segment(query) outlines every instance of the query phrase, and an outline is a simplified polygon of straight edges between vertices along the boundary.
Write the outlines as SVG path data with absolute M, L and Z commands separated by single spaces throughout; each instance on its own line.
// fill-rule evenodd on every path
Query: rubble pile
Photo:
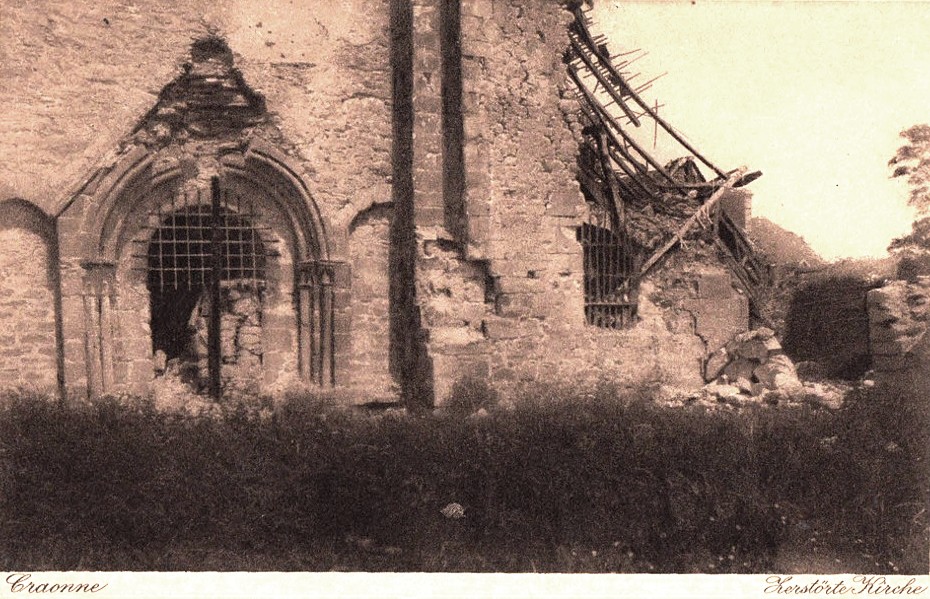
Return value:
M 738 394 L 743 393 L 753 396 L 759 396 L 768 391 L 780 390 L 789 393 L 797 391 L 803 386 L 792 361 L 785 355 L 780 343 L 771 329 L 761 328 L 739 334 L 709 358 L 705 367 L 705 379 L 712 381 L 705 389 L 713 393 L 722 394 Z
M 668 387 L 662 387 L 656 397 L 658 401 L 671 405 L 698 403 L 710 407 L 735 407 L 763 402 L 769 404 L 776 404 L 784 401 L 790 404 L 810 404 L 834 410 L 842 406 L 844 397 L 849 390 L 846 386 L 824 382 L 802 381 L 794 364 L 785 354 L 773 331 L 766 327 L 739 334 L 709 358 L 705 368 L 706 378 L 711 381 L 699 390 L 689 391 Z

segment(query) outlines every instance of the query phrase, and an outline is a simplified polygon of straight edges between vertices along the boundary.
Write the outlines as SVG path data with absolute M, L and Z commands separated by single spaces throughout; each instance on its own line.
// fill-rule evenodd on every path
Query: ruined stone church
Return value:
M 220 396 L 231 381 L 245 380 L 261 391 L 299 384 L 344 390 L 348 402 L 407 400 L 440 405 L 455 382 L 473 377 L 503 387 L 530 381 L 701 384 L 715 351 L 765 313 L 757 292 L 766 274 L 744 235 L 749 197 L 738 189 L 755 175 L 715 166 L 674 131 L 629 82 L 620 52 L 595 34 L 585 7 L 574 3 L 510 0 L 244 1 L 105 0 L 98 2 L 7 3 L 2 9 L 0 177 L 0 386 L 31 386 L 74 397 L 149 392 L 160 376 L 181 376 L 193 392 Z M 644 123 L 673 137 L 681 151 L 673 161 L 658 160 L 634 135 Z

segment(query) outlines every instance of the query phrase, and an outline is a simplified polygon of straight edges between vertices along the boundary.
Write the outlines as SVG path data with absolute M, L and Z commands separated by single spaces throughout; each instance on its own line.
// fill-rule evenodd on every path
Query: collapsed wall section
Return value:
M 870 351 L 870 325 L 866 298 L 870 290 L 880 286 L 881 280 L 864 276 L 848 275 L 832 275 L 827 272 L 815 272 L 798 274 L 797 287 L 788 302 L 784 323 L 783 345 L 786 353 L 796 362 L 810 361 L 818 363 L 825 376 L 850 380 L 858 379 L 873 366 Z
M 870 347 L 875 373 L 876 383 L 886 388 L 893 394 L 925 400 L 930 394 L 930 333 L 930 276 L 919 276 L 912 282 L 901 280 L 891 281 L 882 287 L 870 290 L 867 296 L 870 342 Z

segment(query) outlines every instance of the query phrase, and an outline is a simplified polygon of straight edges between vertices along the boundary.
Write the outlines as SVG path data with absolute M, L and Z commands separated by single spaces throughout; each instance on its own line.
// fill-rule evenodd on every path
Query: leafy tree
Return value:
M 908 142 L 901 146 L 889 162 L 889 167 L 893 167 L 892 178 L 905 177 L 910 188 L 908 203 L 917 209 L 917 218 L 913 224 L 911 232 L 904 236 L 893 240 L 888 249 L 894 255 L 899 257 L 899 277 L 910 278 L 919 274 L 930 274 L 930 125 L 920 123 L 902 131 L 900 135 Z
M 910 187 L 908 203 L 918 209 L 918 217 L 925 217 L 930 216 L 930 125 L 922 124 L 913 126 L 899 133 L 908 142 L 899 148 L 894 156 L 889 162 L 889 166 L 894 168 L 892 177 L 907 177 L 907 182 Z

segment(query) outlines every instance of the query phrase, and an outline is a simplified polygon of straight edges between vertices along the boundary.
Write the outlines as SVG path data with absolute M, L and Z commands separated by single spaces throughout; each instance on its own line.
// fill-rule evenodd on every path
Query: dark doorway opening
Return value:
M 203 288 L 184 288 L 161 291 L 150 291 L 151 329 L 152 335 L 153 351 L 164 351 L 167 360 L 188 358 L 193 334 L 190 324 L 193 311 L 203 294 Z

